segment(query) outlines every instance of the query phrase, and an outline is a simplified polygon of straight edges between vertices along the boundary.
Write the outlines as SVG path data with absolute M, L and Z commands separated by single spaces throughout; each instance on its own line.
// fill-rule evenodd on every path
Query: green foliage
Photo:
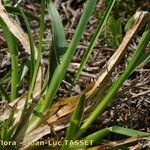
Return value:
M 96 107 L 89 117 L 88 117 L 81 127 L 78 133 L 80 135 L 94 122 L 100 114 L 113 99 L 113 97 L 123 83 L 129 76 L 131 72 L 132 72 L 136 65 L 136 63 L 144 51 L 146 47 L 150 40 L 150 30 L 149 25 L 143 34 L 143 35 L 137 48 L 132 57 L 128 66 L 121 76 L 118 78 L 110 88 L 105 96 Z
M 4 5 L 11 6 L 13 2 L 14 1 L 8 0 L 2 0 L 2 2 Z
M 7 92 L 3 87 L 2 83 L 3 79 L 0 80 L 0 90 L 4 98 L 12 101 L 16 99 L 18 95 L 18 87 L 24 78 L 28 73 L 30 71 L 29 85 L 27 93 L 25 96 L 23 108 L 16 119 L 17 107 L 15 104 L 12 110 L 11 108 L 10 114 L 7 119 L 3 120 L 0 132 L 1 139 L 9 141 L 13 139 L 18 140 L 29 134 L 40 125 L 45 122 L 45 114 L 49 109 L 56 96 L 58 90 L 73 57 L 79 43 L 82 37 L 87 24 L 94 9 L 97 2 L 97 0 L 87 0 L 86 5 L 85 5 L 79 22 L 68 48 L 66 46 L 66 39 L 64 29 L 61 18 L 52 0 L 43 0 L 41 3 L 40 13 L 41 13 L 40 19 L 39 40 L 36 52 L 36 47 L 28 20 L 23 10 L 19 7 L 18 9 L 23 18 L 29 38 L 30 48 L 30 57 L 24 65 L 23 63 L 19 69 L 18 55 L 18 51 L 16 39 L 9 30 L 9 29 L 1 18 L 0 19 L 1 29 L 2 27 L 8 46 L 9 52 L 11 55 L 11 72 L 6 74 L 5 78 L 10 77 L 11 79 L 11 93 Z M 101 97 L 97 97 L 98 103 L 93 110 L 88 116 L 84 116 L 85 104 L 87 99 L 85 90 L 79 94 L 77 98 L 74 99 L 78 101 L 75 109 L 70 119 L 69 125 L 66 134 L 65 140 L 71 141 L 72 140 L 93 140 L 96 145 L 102 142 L 105 137 L 111 133 L 120 134 L 133 137 L 141 136 L 145 139 L 148 139 L 150 135 L 149 133 L 116 126 L 104 128 L 85 137 L 82 135 L 98 117 L 113 99 L 114 96 L 118 90 L 133 71 L 150 60 L 149 53 L 144 53 L 145 48 L 150 40 L 150 28 L 148 23 L 147 27 L 143 34 L 138 46 L 130 61 L 130 62 L 125 70 L 119 78 L 112 84 L 108 91 L 105 91 L 106 95 L 101 99 Z M 107 27 L 112 38 L 112 46 L 116 48 L 119 46 L 123 37 L 122 24 L 122 18 L 117 19 L 115 14 L 121 10 L 122 12 L 126 8 L 124 5 L 131 5 L 135 1 L 128 1 L 123 5 L 117 2 L 111 15 L 111 11 L 115 3 L 115 0 L 110 1 L 106 1 L 107 8 L 93 36 L 82 60 L 81 66 L 77 74 L 75 81 L 77 80 L 91 53 L 98 39 L 108 18 Z M 43 86 L 37 97 L 32 97 L 33 95 L 39 69 L 41 69 L 41 63 L 43 40 L 43 36 L 45 25 L 45 12 L 46 8 L 51 17 L 52 31 L 52 47 L 49 51 L 50 55 L 49 67 L 46 73 L 46 77 L 43 77 L 44 81 L 41 79 Z M 75 145 L 69 146 L 64 143 L 61 150 L 87 148 L 91 144 Z M 32 104 L 29 102 L 32 98 Z
M 4 32 L 4 34 L 6 38 L 8 46 L 8 51 L 10 52 L 11 56 L 11 94 L 10 98 L 11 102 L 13 100 L 15 100 L 16 96 L 17 98 L 18 88 L 19 79 L 18 76 L 18 52 L 17 43 L 15 38 L 9 30 L 4 21 L 0 18 L 0 23 L 2 28 Z
M 123 36 L 122 29 L 122 25 L 121 18 L 117 19 L 117 20 L 112 16 L 110 16 L 107 23 L 108 27 L 108 29 L 110 32 L 112 39 L 113 42 L 111 43 L 113 44 L 112 47 L 117 48 L 120 44 L 122 40 Z
M 144 132 L 143 132 L 136 130 L 131 129 L 117 126 L 113 126 L 111 127 L 105 128 L 91 134 L 81 139 L 87 141 L 88 141 L 92 140 L 93 142 L 93 144 L 99 144 L 100 142 L 101 141 L 108 135 L 111 133 L 120 134 L 133 137 L 144 137 L 145 135 L 145 140 L 149 135 L 150 137 L 150 133 Z M 88 147 L 86 146 L 90 145 L 90 141 L 87 145 L 71 145 L 70 148 L 72 150 L 83 148 Z
M 42 113 L 51 105 L 55 97 L 57 91 L 63 79 L 68 67 L 70 63 L 74 53 L 80 41 L 83 34 L 85 28 L 87 24 L 93 9 L 96 4 L 97 0 L 89 1 L 91 0 L 87 1 L 85 8 L 83 12 L 80 20 L 75 33 L 69 46 L 66 52 L 66 53 L 63 58 L 61 64 L 59 64 L 55 70 L 55 71 L 51 80 L 50 84 L 49 84 L 45 99 L 44 103 L 43 104 L 39 110 L 36 110 L 37 112 Z M 32 131 L 39 123 L 41 119 L 34 113 L 32 117 L 34 121 L 31 121 L 30 126 L 28 130 L 28 133 L 31 129 Z
M 126 18 L 127 16 L 131 16 L 136 10 L 137 9 L 135 0 L 119 0 L 115 2 L 117 3 L 116 4 L 113 9 L 113 15 L 117 18 L 123 17 Z M 110 0 L 105 0 L 105 4 L 108 5 L 109 1 Z
M 32 78 L 34 70 L 35 62 L 35 51 L 34 46 L 35 46 L 33 37 L 31 29 L 28 21 L 24 13 L 20 7 L 20 11 L 22 15 L 25 25 L 26 26 L 29 37 L 30 47 L 31 58 L 29 59 L 32 59 L 28 62 L 30 62 L 30 78 Z
M 67 49 L 66 46 L 66 39 L 63 25 L 61 19 L 61 18 L 55 6 L 51 0 L 49 0 L 48 3 L 47 7 L 48 9 L 49 15 L 51 16 L 52 24 L 52 36 L 53 40 L 52 41 L 52 45 L 50 53 L 50 57 L 49 68 L 50 68 L 49 73 L 51 79 L 53 75 L 56 68 L 59 63 L 60 65 L 60 62 L 62 59 Z
M 85 104 L 85 100 L 86 98 L 84 94 L 81 94 L 81 95 L 78 100 L 78 103 L 74 112 L 70 119 L 70 124 L 67 130 L 66 136 L 65 139 L 66 140 L 70 141 L 74 139 L 77 131 L 78 131 L 81 125 L 83 117 L 84 108 Z M 68 145 L 64 143 L 61 149 L 61 150 L 65 150 L 68 149 L 69 145 Z
M 93 49 L 96 44 L 97 41 L 99 37 L 102 32 L 103 28 L 105 25 L 109 16 L 114 5 L 116 1 L 117 0 L 114 0 L 110 1 L 110 2 L 103 16 L 100 20 L 99 24 L 90 42 L 85 52 L 79 68 L 80 69 L 78 69 L 73 82 L 72 85 L 74 85 L 78 79 L 81 73 L 81 72 L 86 64 L 90 56 Z

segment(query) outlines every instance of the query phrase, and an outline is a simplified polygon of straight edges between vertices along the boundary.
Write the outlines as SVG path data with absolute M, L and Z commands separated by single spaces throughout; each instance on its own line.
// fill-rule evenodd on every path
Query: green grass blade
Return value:
M 17 108 L 13 108 L 10 115 L 9 116 L 9 117 L 4 125 L 1 130 L 1 138 L 4 140 L 9 141 L 11 137 L 10 136 L 12 135 L 8 134 L 8 130 L 11 126 L 12 122 L 13 124 L 13 119 L 16 109 Z
M 131 26 L 132 26 L 134 19 L 134 14 L 127 22 L 124 29 L 125 31 L 126 33 Z
M 32 80 L 34 70 L 35 62 L 35 53 L 34 44 L 35 46 L 34 41 L 31 29 L 28 21 L 24 13 L 21 8 L 20 6 L 19 9 L 21 14 L 26 27 L 29 38 L 30 46 L 30 52 L 31 56 L 30 65 L 30 77 Z
M 29 85 L 28 98 L 26 99 L 29 99 L 31 97 L 33 89 L 34 89 L 36 79 L 39 67 L 39 66 L 41 59 L 42 44 L 43 39 L 44 25 L 45 10 L 45 4 L 46 0 L 42 0 L 41 3 L 41 16 L 40 25 L 39 38 L 39 42 L 37 50 L 38 51 L 37 58 L 35 65 L 33 74 L 31 82 Z
M 113 45 L 114 48 L 117 48 L 119 46 L 120 42 L 122 39 L 122 27 L 121 20 L 119 19 L 115 19 L 115 17 L 114 16 L 110 16 L 107 23 L 110 33 L 112 37 Z
M 94 133 L 93 133 L 82 139 L 79 139 L 79 141 L 83 141 L 83 144 L 80 144 L 76 145 L 72 144 L 69 148 L 69 150 L 74 150 L 89 147 L 87 146 L 92 146 L 94 144 L 98 143 L 102 140 L 104 140 L 102 139 L 111 133 L 112 132 L 108 129 L 110 128 L 105 128 L 103 129 L 102 129 Z M 85 144 L 86 142 L 86 146 Z
M 48 65 L 47 70 L 45 74 L 45 76 L 42 87 L 41 93 L 43 93 L 48 87 L 48 86 L 50 79 L 50 73 L 49 75 L 50 71 L 50 65 Z
M 145 52 L 147 53 L 143 53 L 136 63 L 132 72 L 131 73 L 135 71 L 137 69 L 142 67 L 148 63 L 149 61 L 150 63 L 150 52 Z
M 73 55 L 82 36 L 87 23 L 90 16 L 95 5 L 97 1 L 98 0 L 88 0 L 85 8 L 82 15 L 74 35 L 70 45 L 68 48 L 66 53 L 63 58 L 61 63 L 57 68 L 54 74 L 51 82 L 49 86 L 47 94 L 45 99 L 45 103 L 44 103 L 42 108 L 40 109 L 43 111 L 51 104 L 53 100 L 61 82 L 71 61 Z
M 5 74 L 0 80 L 1 83 L 7 78 L 11 75 L 11 70 L 7 70 L 9 71 L 5 73 Z
M 42 43 L 43 39 L 44 25 L 45 8 L 45 3 L 46 1 L 44 0 L 42 1 L 41 2 L 41 15 L 40 28 L 39 39 L 38 50 L 37 59 L 36 61 L 34 70 L 32 79 L 30 83 L 29 84 L 29 90 L 28 92 L 26 101 L 24 105 L 20 119 L 17 124 L 16 126 L 18 127 L 16 127 L 17 129 L 20 125 L 22 121 L 22 119 L 26 110 L 27 110 L 28 102 L 29 99 L 31 98 L 35 83 L 37 75 L 38 70 L 40 63 L 41 59 Z M 18 131 L 19 135 L 25 132 L 24 130 L 26 130 L 26 126 L 28 126 L 29 122 L 26 123 L 28 124 L 24 124 L 24 125 L 21 129 L 19 133 Z
M 133 137 L 142 137 L 147 136 L 145 137 L 150 136 L 150 133 L 146 132 L 144 132 L 132 129 L 122 127 L 116 126 L 112 126 L 114 127 L 110 127 L 109 130 L 114 133 L 120 134 Z
M 66 49 L 66 39 L 63 25 L 61 19 L 61 18 L 52 0 L 48 0 L 48 2 L 47 6 L 48 12 L 51 17 L 52 33 L 52 46 L 50 52 L 50 63 L 49 61 L 50 69 L 50 77 L 49 81 L 50 80 L 57 66 L 60 62 L 62 60 L 64 53 L 65 55 Z
M 18 81 L 19 83 L 18 74 L 18 52 L 16 44 L 17 45 L 16 41 L 17 42 L 15 38 L 9 30 L 7 26 L 1 18 L 0 19 L 0 23 L 4 33 L 7 43 L 9 51 L 11 54 L 11 71 L 12 69 L 11 78 L 11 101 L 15 99 L 17 97 L 18 89 Z
M 48 2 L 47 6 L 49 14 L 51 17 L 52 31 L 53 39 L 52 43 L 53 41 L 53 47 L 56 54 L 56 56 L 58 60 L 62 59 L 62 58 L 66 51 L 66 39 L 63 25 L 59 14 L 53 2 L 51 1 L 53 0 L 48 0 Z
M 102 19 L 99 24 L 94 35 L 93 36 L 88 46 L 88 48 L 87 48 L 82 60 L 79 68 L 75 76 L 75 81 L 74 79 L 73 85 L 75 84 L 79 77 L 84 67 L 88 60 L 95 45 L 101 33 L 103 28 L 106 23 L 107 20 L 114 5 L 116 0 L 111 0 L 113 1 L 110 1 L 109 5 L 106 10 L 104 16 L 103 15 Z
M 147 28 L 143 34 L 138 46 L 136 50 L 133 55 L 132 59 L 131 59 L 129 64 L 125 71 L 124 72 L 114 83 L 111 87 L 108 92 L 105 96 L 101 101 L 99 104 L 87 119 L 83 124 L 80 129 L 79 133 L 79 137 L 82 132 L 83 132 L 91 125 L 101 112 L 105 109 L 109 102 L 111 102 L 113 97 L 125 80 L 127 79 L 134 68 L 136 64 L 136 63 L 142 54 L 150 40 L 150 27 L 149 24 Z
M 65 140 L 69 141 L 74 139 L 75 135 L 77 132 L 81 124 L 83 114 L 84 110 L 85 100 L 86 98 L 84 94 L 83 94 L 79 97 L 78 102 L 78 103 L 74 112 L 70 120 L 70 126 L 68 127 L 66 135 Z M 64 143 L 61 149 L 62 150 L 68 150 L 66 149 L 70 146 L 68 145 L 65 143 Z
M 67 50 L 66 53 L 63 58 L 60 65 L 57 67 L 52 78 L 49 86 L 48 89 L 45 99 L 43 104 L 39 110 L 35 110 L 35 111 L 40 113 L 41 114 L 46 110 L 53 101 L 55 97 L 57 91 L 63 79 L 67 69 L 70 63 L 74 53 L 76 49 L 79 42 L 80 41 L 83 34 L 85 28 L 92 13 L 92 11 L 94 8 L 96 4 L 97 0 L 88 0 L 86 4 L 85 9 L 84 9 L 80 20 L 74 35 L 70 45 Z M 36 119 L 36 121 L 31 121 L 31 124 L 29 129 L 28 127 L 28 132 L 37 126 L 38 123 L 40 122 L 41 118 L 36 115 L 33 115 L 33 120 Z M 38 106 L 41 102 L 38 102 L 40 103 L 36 105 Z
M 12 64 L 11 62 L 12 66 L 12 70 L 11 81 L 11 100 L 15 100 L 17 98 L 18 88 L 18 82 L 19 84 L 18 75 L 18 53 L 13 53 L 12 56 Z
M 79 145 L 72 145 L 70 146 L 70 150 L 82 148 L 85 148 L 89 146 L 92 146 L 92 144 L 99 144 L 104 138 L 105 137 L 111 133 L 121 134 L 126 136 L 133 137 L 142 137 L 146 139 L 147 139 L 148 136 L 150 136 L 150 133 L 146 132 L 144 132 L 132 129 L 116 126 L 113 126 L 111 127 L 102 129 L 96 132 L 91 134 L 84 138 L 80 139 L 81 140 L 87 141 L 86 142 L 86 146 L 85 144 Z
M 19 85 L 23 79 L 27 74 L 29 70 L 29 64 L 27 63 L 30 61 L 26 61 L 28 62 L 25 62 L 25 64 L 21 65 L 20 68 L 20 80 Z
M 45 3 L 46 1 L 44 0 L 42 1 L 41 2 L 41 15 L 40 26 L 39 39 L 38 50 L 37 48 L 38 52 L 37 57 L 34 70 L 32 79 L 30 83 L 29 84 L 29 90 L 28 92 L 26 101 L 24 107 L 22 111 L 22 114 L 21 119 L 20 119 L 18 124 L 16 125 L 19 126 L 21 122 L 25 112 L 27 110 L 28 100 L 31 98 L 32 94 L 34 88 L 37 75 L 41 59 L 42 43 L 43 39 L 44 25 L 45 8 Z M 26 130 L 26 126 L 30 125 L 29 124 L 29 122 L 26 123 L 28 124 L 26 124 L 21 128 L 20 133 L 24 133 L 25 131 L 23 130 Z M 20 134 L 19 135 L 20 137 Z

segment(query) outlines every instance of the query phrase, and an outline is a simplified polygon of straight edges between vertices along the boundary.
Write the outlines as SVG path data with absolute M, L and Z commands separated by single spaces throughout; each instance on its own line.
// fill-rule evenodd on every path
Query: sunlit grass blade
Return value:
M 110 1 L 109 5 L 106 10 L 96 30 L 89 44 L 87 50 L 86 48 L 86 52 L 85 52 L 79 68 L 75 76 L 75 78 L 73 82 L 73 86 L 75 84 L 79 77 L 84 67 L 88 60 L 95 45 L 103 29 L 104 25 L 105 25 L 107 20 L 114 5 L 116 0 L 111 0 L 113 1 Z
M 136 64 L 136 63 L 144 51 L 146 47 L 150 40 L 150 28 L 149 23 L 141 38 L 136 50 L 135 51 L 130 61 L 128 66 L 121 76 L 118 78 L 110 88 L 105 96 L 91 114 L 86 120 L 81 127 L 79 133 L 78 131 L 79 136 L 95 121 L 100 114 L 113 99 L 113 97 L 125 80 L 127 79 L 134 68 Z
M 15 38 L 9 30 L 7 26 L 1 18 L 0 17 L 0 21 L 1 27 L 3 30 L 7 43 L 9 51 L 11 55 L 11 71 L 12 69 L 11 76 L 11 98 L 10 96 L 11 101 L 15 99 L 17 97 L 18 89 L 18 81 L 19 83 L 18 74 L 18 55 L 17 42 Z
M 86 98 L 84 94 L 80 94 L 82 95 L 78 98 L 78 103 L 74 112 L 71 118 L 70 119 L 70 124 L 67 130 L 66 137 L 65 135 L 65 140 L 69 141 L 74 139 L 75 135 L 79 128 L 81 124 L 83 114 L 84 110 L 85 100 Z M 64 143 L 61 149 L 61 150 L 65 150 L 70 146 L 68 145 L 65 143 Z
M 18 0 L 18 2 L 17 0 L 14 6 L 15 7 L 16 7 L 20 4 L 22 0 Z
M 69 65 L 79 42 L 80 41 L 83 34 L 85 28 L 91 15 L 94 8 L 96 4 L 97 0 L 88 0 L 84 9 L 78 25 L 72 40 L 69 47 L 68 48 L 65 55 L 64 56 L 61 62 L 56 69 L 52 78 L 49 86 L 48 89 L 44 102 L 41 107 L 40 109 L 36 110 L 36 112 L 43 113 L 49 106 L 53 101 L 55 97 L 57 91 L 63 79 Z M 41 119 L 41 118 L 35 115 L 33 115 L 32 119 L 35 120 L 36 118 L 36 121 L 31 121 L 31 124 L 29 128 L 28 127 L 28 132 L 32 130 L 37 126 Z M 36 105 L 38 105 L 41 103 L 39 102 L 40 103 Z
M 136 130 L 123 127 L 115 126 L 111 127 L 110 126 L 109 130 L 114 133 L 120 134 L 133 137 L 146 137 L 150 136 L 150 133 Z

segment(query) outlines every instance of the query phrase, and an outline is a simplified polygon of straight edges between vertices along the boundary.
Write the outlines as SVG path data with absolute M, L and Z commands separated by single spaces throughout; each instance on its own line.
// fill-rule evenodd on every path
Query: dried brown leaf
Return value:
M 1 3 L 0 1 L 0 16 L 3 20 L 9 29 L 16 38 L 20 41 L 23 46 L 23 48 L 27 51 L 25 52 L 30 53 L 30 50 L 29 52 L 30 48 L 29 40 L 28 36 L 23 30 L 17 23 L 15 20 L 9 17 L 4 7 Z

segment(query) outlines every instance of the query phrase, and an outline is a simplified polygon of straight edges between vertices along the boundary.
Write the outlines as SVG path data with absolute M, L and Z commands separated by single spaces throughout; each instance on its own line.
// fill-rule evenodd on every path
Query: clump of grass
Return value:
M 14 139 L 18 142 L 24 142 L 24 137 L 29 135 L 42 125 L 48 122 L 44 120 L 48 114 L 49 108 L 52 113 L 49 117 L 55 114 L 59 110 L 58 106 L 52 104 L 56 96 L 57 92 L 79 43 L 83 35 L 86 26 L 97 2 L 97 0 L 87 0 L 80 19 L 73 37 L 68 48 L 66 46 L 66 39 L 64 29 L 61 18 L 52 0 L 43 0 L 41 3 L 40 30 L 39 31 L 39 41 L 38 45 L 35 45 L 30 26 L 25 14 L 21 7 L 17 6 L 17 11 L 22 17 L 26 26 L 29 39 L 28 44 L 30 48 L 30 58 L 27 60 L 29 64 L 28 69 L 24 72 L 22 69 L 21 76 L 19 76 L 18 50 L 16 37 L 16 32 L 12 32 L 9 27 L 6 20 L 0 16 L 0 23 L 4 33 L 8 46 L 8 52 L 11 53 L 11 72 L 10 76 L 11 80 L 11 89 L 10 94 L 4 89 L 2 84 L 0 84 L 0 91 L 5 99 L 12 102 L 12 109 L 6 108 L 8 114 L 4 112 L 1 118 L 1 128 L 0 132 L 2 141 L 9 141 Z M 150 133 L 142 132 L 116 126 L 105 128 L 83 138 L 83 134 L 97 118 L 111 101 L 113 100 L 113 97 L 123 83 L 136 68 L 144 62 L 147 62 L 148 57 L 142 58 L 140 63 L 138 61 L 140 58 L 150 40 L 149 13 L 147 12 L 142 12 L 137 16 L 139 20 L 133 21 L 133 26 L 135 26 L 137 31 L 141 27 L 147 24 L 147 28 L 146 28 L 134 54 L 133 55 L 128 66 L 121 76 L 113 83 L 102 99 L 101 97 L 97 97 L 98 102 L 94 109 L 87 118 L 84 113 L 86 100 L 89 96 L 86 90 L 82 92 L 77 97 L 65 98 L 61 105 L 68 104 L 71 100 L 77 103 L 74 109 L 73 115 L 70 119 L 69 126 L 67 130 L 65 140 L 70 141 L 81 140 L 85 141 L 92 140 L 94 144 L 103 140 L 105 136 L 106 136 L 112 132 L 129 136 L 136 137 L 140 136 L 145 139 L 149 139 Z M 52 37 L 52 47 L 50 50 L 50 59 L 47 70 L 43 75 L 41 70 L 44 69 L 41 65 L 42 46 L 44 27 L 45 22 L 44 21 L 45 13 L 46 7 L 51 18 L 52 30 L 53 39 Z M 98 39 L 114 5 L 116 0 L 111 0 L 109 4 L 86 50 L 79 69 L 75 77 L 73 85 L 78 79 Z M 18 90 L 20 83 L 27 73 L 30 73 L 29 78 L 29 85 L 27 93 L 18 98 Z M 64 143 L 60 149 L 64 150 L 85 148 L 92 145 L 88 144 L 74 145 L 76 144 L 68 145 Z M 90 95 L 95 95 L 99 90 L 94 89 Z M 21 102 L 22 107 L 18 109 L 18 103 Z M 5 149 L 5 145 L 1 145 L 1 149 Z M 33 136 L 33 140 L 38 140 L 37 137 Z M 121 55 L 115 64 L 117 64 L 121 57 Z M 140 25 L 136 27 L 136 23 Z M 119 54 L 115 53 L 114 56 Z M 124 49 L 126 48 L 127 44 L 126 44 Z M 20 147 L 23 145 L 16 145 L 19 146 Z M 32 17 L 32 15 L 27 15 Z

